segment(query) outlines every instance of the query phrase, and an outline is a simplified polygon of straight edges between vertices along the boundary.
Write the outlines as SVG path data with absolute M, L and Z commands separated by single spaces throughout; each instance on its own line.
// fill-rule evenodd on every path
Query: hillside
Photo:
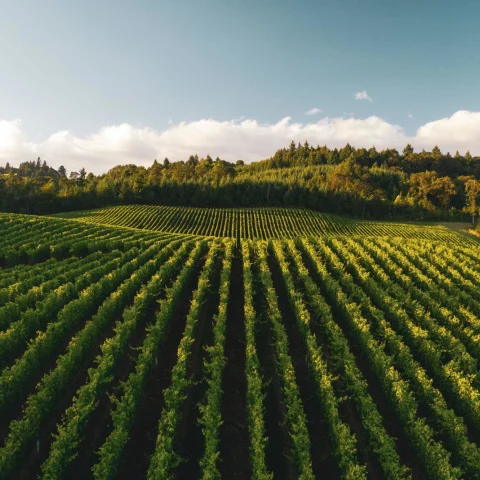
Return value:
M 73 213 L 61 218 L 0 213 L 0 479 L 162 479 L 166 478 L 285 479 L 480 478 L 480 300 L 480 244 L 446 228 L 354 221 L 299 209 L 222 210 L 131 206 Z M 267 240 L 247 238 L 272 235 L 279 237 Z
M 133 204 L 227 208 L 250 207 L 287 207 L 308 208 L 322 212 L 364 219 L 415 221 L 433 220 L 476 221 L 480 202 L 480 158 L 472 157 L 467 151 L 463 157 L 458 152 L 453 156 L 435 147 L 430 151 L 415 152 L 408 144 L 401 153 L 394 148 L 378 151 L 374 148 L 355 148 L 348 144 L 340 149 L 291 143 L 289 147 L 277 150 L 271 158 L 245 165 L 243 161 L 229 162 L 218 158 L 191 156 L 185 161 L 170 162 L 166 157 L 162 163 L 154 160 L 150 167 L 132 164 L 118 165 L 101 175 L 90 174 L 84 169 L 68 174 L 64 166 L 55 170 L 39 159 L 35 162 L 22 162 L 18 168 L 7 165 L 0 168 L 0 211 L 31 214 L 46 214 Z
M 382 236 L 439 240 L 459 241 L 460 237 L 444 227 L 412 225 L 388 222 L 373 222 L 357 220 L 322 213 L 305 209 L 265 208 L 237 209 L 216 209 L 180 207 L 130 206 L 110 207 L 96 210 L 64 213 L 55 215 L 56 218 L 63 218 L 102 225 L 121 226 L 156 231 L 207 236 L 259 239 L 278 238 L 293 238 L 299 236 L 352 235 Z

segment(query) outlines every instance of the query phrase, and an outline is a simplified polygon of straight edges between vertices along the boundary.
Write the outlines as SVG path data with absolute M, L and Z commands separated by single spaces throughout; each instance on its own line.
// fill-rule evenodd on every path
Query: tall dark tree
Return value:
M 403 156 L 405 156 L 410 155 L 414 153 L 414 150 L 411 144 L 407 144 L 403 150 Z
M 435 158 L 440 158 L 442 155 L 442 153 L 438 146 L 434 146 L 434 148 L 432 150 L 432 156 Z

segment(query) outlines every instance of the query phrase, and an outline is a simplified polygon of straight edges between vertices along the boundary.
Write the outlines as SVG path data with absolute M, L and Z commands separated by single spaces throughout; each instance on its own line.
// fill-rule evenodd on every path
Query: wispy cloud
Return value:
M 410 119 L 414 118 L 414 117 L 410 112 L 408 115 L 409 120 Z
M 355 99 L 358 100 L 367 100 L 371 102 L 373 102 L 373 99 L 367 94 L 366 90 L 362 90 L 364 91 L 360 91 L 355 94 Z
M 101 173 L 116 165 L 132 163 L 148 166 L 156 159 L 168 157 L 171 161 L 186 160 L 190 154 L 197 153 L 201 156 L 212 155 L 231 161 L 242 159 L 247 162 L 269 157 L 279 148 L 286 147 L 292 140 L 303 143 L 306 139 L 311 145 L 326 145 L 331 148 L 344 146 L 348 142 L 356 147 L 396 148 L 400 150 L 409 142 L 416 150 L 430 149 L 437 144 L 442 151 L 461 152 L 468 150 L 474 155 L 480 155 L 480 112 L 459 111 L 451 116 L 427 123 L 419 127 L 415 135 L 409 137 L 401 126 L 392 124 L 376 116 L 361 119 L 352 117 L 325 118 L 309 123 L 294 123 L 288 116 L 275 123 L 265 124 L 253 119 L 222 121 L 211 119 L 177 123 L 161 131 L 146 127 L 137 127 L 126 123 L 105 127 L 87 136 L 78 136 L 66 130 L 57 132 L 42 140 L 33 141 L 27 137 L 19 120 L 8 121 L 0 120 L 0 164 L 10 163 L 17 166 L 21 161 L 34 160 L 39 156 L 55 167 L 63 165 L 70 171 L 77 171 L 82 167 L 95 173 Z
M 305 115 L 315 115 L 320 113 L 323 111 L 320 109 L 315 107 L 305 112 Z

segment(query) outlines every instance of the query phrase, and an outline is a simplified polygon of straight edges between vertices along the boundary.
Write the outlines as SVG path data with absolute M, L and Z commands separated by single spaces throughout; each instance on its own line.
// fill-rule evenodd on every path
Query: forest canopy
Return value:
M 219 158 L 191 156 L 185 161 L 154 160 L 149 168 L 132 164 L 116 166 L 100 176 L 88 173 L 83 168 L 77 172 L 69 172 L 62 166 L 56 170 L 40 159 L 21 163 L 19 167 L 13 167 L 8 164 L 0 168 L 0 211 L 21 213 L 44 214 L 122 204 L 180 205 L 189 206 L 223 207 L 278 206 L 305 207 L 321 211 L 375 219 L 391 218 L 416 220 L 437 219 L 477 219 L 480 207 L 480 157 L 472 157 L 468 151 L 464 155 L 444 153 L 436 146 L 430 151 L 415 152 L 410 144 L 400 152 L 395 149 L 383 150 L 356 148 L 348 144 L 340 149 L 291 142 L 290 146 L 278 150 L 272 157 L 246 165 L 243 161 L 229 162 Z

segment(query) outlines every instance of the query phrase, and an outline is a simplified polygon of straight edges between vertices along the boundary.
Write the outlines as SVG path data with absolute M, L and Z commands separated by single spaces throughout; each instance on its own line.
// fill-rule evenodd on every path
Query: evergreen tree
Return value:
M 434 158 L 438 158 L 442 156 L 442 154 L 438 146 L 435 146 L 432 150 L 432 155 Z
M 414 153 L 414 150 L 411 144 L 407 144 L 403 150 L 403 156 L 405 156 L 410 155 Z

